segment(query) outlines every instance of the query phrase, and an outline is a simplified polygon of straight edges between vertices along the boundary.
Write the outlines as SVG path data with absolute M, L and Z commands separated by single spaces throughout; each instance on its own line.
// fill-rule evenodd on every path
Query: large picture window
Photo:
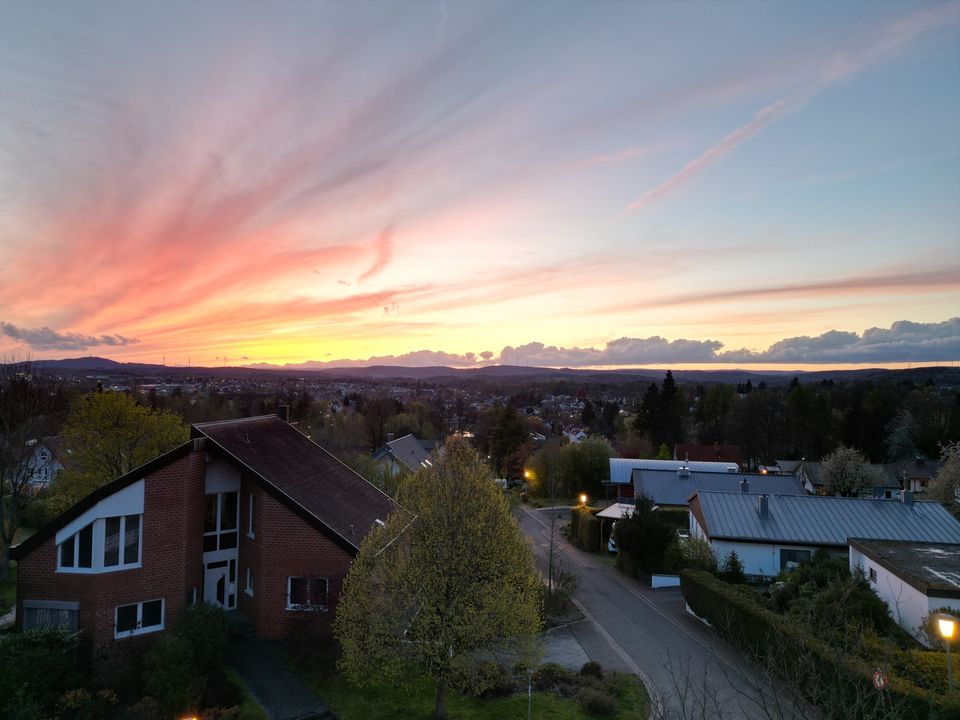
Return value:
M 140 550 L 141 544 L 141 515 L 128 515 L 102 518 L 97 519 L 62 541 L 58 548 L 58 570 L 62 572 L 107 572 L 140 566 L 141 560 Z
M 119 606 L 115 610 L 115 638 L 127 637 L 159 631 L 164 629 L 164 602 L 162 598 L 143 602 Z

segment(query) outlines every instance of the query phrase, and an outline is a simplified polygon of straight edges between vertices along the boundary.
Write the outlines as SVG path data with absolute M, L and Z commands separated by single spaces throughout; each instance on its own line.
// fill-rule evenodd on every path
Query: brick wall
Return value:
M 114 640 L 115 607 L 160 598 L 165 600 L 164 624 L 169 627 L 184 607 L 188 590 L 202 585 L 202 535 L 205 456 L 203 452 L 192 452 L 145 478 L 141 557 L 141 568 L 94 574 L 58 573 L 55 538 L 49 538 L 18 563 L 18 619 L 23 617 L 22 600 L 54 600 L 79 602 L 79 624 L 84 633 L 84 638 L 98 655 L 110 650 Z
M 202 553 L 205 453 L 197 450 L 146 477 L 142 535 L 141 568 L 96 574 L 57 573 L 55 538 L 48 539 L 20 561 L 18 568 L 18 600 L 53 600 L 79 602 L 79 624 L 96 657 L 116 655 L 122 646 L 137 646 L 156 636 L 149 634 L 118 643 L 114 641 L 115 607 L 164 597 L 165 603 L 164 624 L 168 629 L 185 606 L 188 591 L 196 587 L 198 600 L 203 596 L 203 557 Z M 336 602 L 353 557 L 245 476 L 241 481 L 240 514 L 240 539 L 237 574 L 238 609 L 253 621 L 258 635 L 279 639 L 294 633 L 329 634 Z M 288 576 L 329 578 L 327 612 L 286 610 Z M 249 494 L 255 494 L 255 538 L 248 538 Z M 245 594 L 247 566 L 254 572 L 254 596 Z M 18 618 L 23 618 L 22 605 L 18 604 Z
M 242 484 L 242 506 L 244 510 L 240 552 L 240 610 L 254 622 L 258 634 L 264 637 L 279 638 L 295 633 L 329 634 L 336 603 L 342 589 L 343 582 L 353 557 L 276 499 L 245 479 Z M 288 576 L 305 577 L 327 577 L 329 581 L 327 612 L 286 610 Z M 255 495 L 255 539 L 248 538 L 246 531 L 247 505 L 251 490 Z M 254 594 L 251 598 L 243 590 L 248 565 L 254 570 Z

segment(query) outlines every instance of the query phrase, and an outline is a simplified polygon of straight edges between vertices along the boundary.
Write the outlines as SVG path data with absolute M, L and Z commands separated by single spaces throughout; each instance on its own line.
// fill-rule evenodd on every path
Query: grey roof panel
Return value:
M 429 454 L 414 435 L 409 434 L 400 438 L 387 442 L 386 446 L 393 457 L 411 471 L 415 472 L 426 465 L 429 457 Z
M 804 495 L 805 491 L 799 479 L 790 475 L 767 475 L 721 472 L 700 472 L 692 471 L 682 476 L 677 470 L 642 470 L 633 470 L 635 495 L 648 494 L 658 505 L 686 505 L 691 494 L 697 491 L 711 491 L 740 492 L 740 484 L 743 479 L 747 481 L 750 493 L 759 493 L 791 495 Z
M 708 534 L 710 538 L 830 546 L 845 546 L 849 538 L 949 543 L 960 543 L 960 522 L 937 502 L 913 502 L 908 504 L 893 500 L 801 495 L 772 495 L 767 497 L 768 511 L 766 518 L 761 518 L 758 511 L 758 496 L 739 493 L 703 491 L 697 494 Z
M 610 482 L 618 484 L 630 484 L 632 480 L 632 473 L 634 469 L 651 470 L 670 470 L 675 471 L 679 468 L 684 466 L 694 471 L 709 472 L 736 472 L 740 469 L 735 463 L 707 461 L 662 460 L 652 459 L 619 458 L 611 458 L 609 462 L 610 476 Z

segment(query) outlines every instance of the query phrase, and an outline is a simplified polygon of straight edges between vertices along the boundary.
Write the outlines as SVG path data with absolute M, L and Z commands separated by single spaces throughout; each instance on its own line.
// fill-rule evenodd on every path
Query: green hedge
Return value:
M 722 636 L 768 669 L 790 680 L 796 690 L 822 711 L 825 718 L 858 720 L 901 717 L 922 720 L 960 720 L 960 691 L 947 698 L 942 691 L 936 692 L 917 686 L 909 679 L 891 672 L 887 690 L 883 694 L 872 687 L 872 674 L 875 669 L 864 660 L 811 636 L 809 628 L 800 626 L 760 606 L 749 588 L 730 586 L 704 571 L 685 570 L 680 573 L 682 595 L 693 612 L 710 623 Z
M 589 551 L 595 552 L 600 550 L 600 521 L 593 514 L 585 513 L 581 518 L 579 523 L 578 534 L 581 547 Z

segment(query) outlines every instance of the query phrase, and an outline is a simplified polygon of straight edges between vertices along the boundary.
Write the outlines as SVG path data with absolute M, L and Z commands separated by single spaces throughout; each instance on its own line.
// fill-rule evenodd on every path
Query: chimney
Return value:
M 744 478 L 739 482 L 740 488 L 740 493 L 749 493 L 749 484 L 748 479 Z
M 289 411 L 290 409 L 289 405 L 280 405 L 277 409 L 276 414 L 279 418 L 285 422 L 290 423 L 289 415 Z
M 767 518 L 769 513 L 768 508 L 768 499 L 767 495 L 763 494 L 758 496 L 758 514 L 760 518 Z
M 909 491 L 905 490 L 900 490 L 900 500 L 902 504 L 908 505 L 912 505 L 913 501 L 913 493 Z
M 395 438 L 395 434 L 389 431 L 386 435 L 386 441 L 389 442 L 393 441 Z

